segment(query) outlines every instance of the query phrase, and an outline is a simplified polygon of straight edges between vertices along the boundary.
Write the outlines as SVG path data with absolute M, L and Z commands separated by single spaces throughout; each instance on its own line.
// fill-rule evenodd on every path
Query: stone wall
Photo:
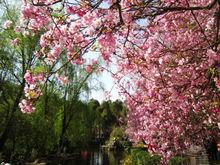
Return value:
M 188 161 L 188 164 L 186 165 L 210 165 L 207 152 L 206 151 L 204 148 L 198 146 L 195 146 L 191 147 L 187 152 L 186 150 L 185 155 Z

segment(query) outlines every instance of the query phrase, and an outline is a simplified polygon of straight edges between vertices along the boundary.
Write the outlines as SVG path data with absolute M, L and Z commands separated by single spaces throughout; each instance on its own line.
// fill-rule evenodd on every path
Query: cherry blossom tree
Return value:
M 171 157 L 193 145 L 202 145 L 204 139 L 219 138 L 220 103 L 219 105 L 220 84 L 219 30 L 220 6 L 218 0 L 92 0 L 22 0 L 22 26 L 34 33 L 39 31 L 44 32 L 40 39 L 39 48 L 35 53 L 41 64 L 51 66 L 44 74 L 44 79 L 39 75 L 34 74 L 29 70 L 25 75 L 27 86 L 25 90 L 27 98 L 20 105 L 23 112 L 29 113 L 34 110 L 33 106 L 34 102 L 40 95 L 41 80 L 47 81 L 52 75 L 58 73 L 58 79 L 65 83 L 67 78 L 59 77 L 59 73 L 69 62 L 76 66 L 85 64 L 85 55 L 89 52 L 100 51 L 100 57 L 105 61 L 107 66 L 113 63 L 117 65 L 117 72 L 111 73 L 119 85 L 122 93 L 130 110 L 128 117 L 128 133 L 133 141 L 143 140 L 148 147 L 149 151 L 162 155 L 165 165 Z M 85 67 L 85 71 L 90 72 L 94 64 L 91 63 Z M 61 56 L 66 56 L 66 63 L 60 65 Z

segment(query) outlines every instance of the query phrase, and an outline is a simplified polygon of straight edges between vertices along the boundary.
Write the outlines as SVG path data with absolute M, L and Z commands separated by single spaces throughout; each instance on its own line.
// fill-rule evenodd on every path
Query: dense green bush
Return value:
M 146 150 L 140 149 L 135 149 L 131 150 L 132 159 L 134 164 L 135 165 L 152 165 L 159 164 L 160 162 L 160 157 L 156 155 L 152 155 L 145 151 Z
M 110 135 L 110 138 L 119 138 L 117 139 L 122 140 L 125 135 L 123 128 L 119 127 L 114 127 Z
M 106 145 L 108 148 L 109 149 L 122 149 L 126 147 L 123 145 L 125 145 L 124 141 L 125 133 L 124 129 L 120 127 L 114 127 L 112 130 L 112 131 L 110 135 L 109 140 L 106 141 Z
M 126 154 L 125 155 L 122 161 L 122 164 L 125 165 L 161 165 L 161 157 L 157 155 L 153 155 L 147 152 L 144 148 L 140 147 L 141 148 L 132 148 L 129 150 L 131 151 Z M 169 165 L 180 165 L 184 164 L 185 160 L 185 158 L 180 156 L 175 156 L 177 157 L 173 157 L 169 162 Z M 140 145 L 141 147 L 141 144 Z
M 169 165 L 182 165 L 185 160 L 185 158 L 180 156 L 175 156 L 177 157 L 173 157 L 169 162 Z
M 132 156 L 130 154 L 126 154 L 123 159 L 122 161 L 122 165 L 132 165 Z

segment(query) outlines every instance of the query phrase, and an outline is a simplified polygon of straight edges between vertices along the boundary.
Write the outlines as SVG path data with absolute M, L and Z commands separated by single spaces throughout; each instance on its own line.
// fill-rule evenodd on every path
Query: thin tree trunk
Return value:
M 64 99 L 64 108 L 62 121 L 61 125 L 62 124 L 60 137 L 59 141 L 58 152 L 59 154 L 63 152 L 64 144 L 64 135 L 66 131 L 66 119 L 67 118 L 66 114 L 67 116 L 66 112 L 67 114 L 66 109 L 67 111 L 66 107 L 67 109 L 66 105 L 67 97 L 66 99 L 67 94 L 67 90 L 65 90 Z
M 48 113 L 48 108 L 49 110 L 48 105 L 48 100 L 49 102 L 48 93 L 48 85 L 46 81 L 45 88 L 45 98 L 44 102 L 45 100 L 44 105 L 44 111 L 45 117 Z
M 60 136 L 59 145 L 59 152 L 63 153 L 61 152 L 63 152 L 64 144 L 64 135 L 66 131 L 66 123 L 65 125 L 66 121 L 66 113 L 65 110 L 63 115 L 62 122 L 62 127 Z

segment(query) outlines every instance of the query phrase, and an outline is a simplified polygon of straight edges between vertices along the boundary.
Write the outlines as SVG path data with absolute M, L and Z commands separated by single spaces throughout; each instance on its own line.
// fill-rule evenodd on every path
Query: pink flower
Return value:
M 47 42 L 46 40 L 46 36 L 44 35 L 42 35 L 40 39 L 40 45 L 41 47 L 45 47 Z
M 96 19 L 93 23 L 94 27 L 99 27 L 101 24 L 102 23 L 100 18 Z
M 70 6 L 69 8 L 68 6 L 67 12 L 71 14 L 75 14 L 76 13 L 76 9 L 74 7 Z
M 32 77 L 30 70 L 27 70 L 24 76 L 25 81 L 29 84 L 34 84 L 35 83 Z
M 25 94 L 25 96 L 29 99 L 36 99 L 37 98 L 42 94 L 40 90 L 39 89 L 38 90 L 36 86 L 32 85 L 28 86 L 25 86 L 24 90 Z
M 110 47 L 114 48 L 116 44 L 116 41 L 114 37 L 111 33 L 107 33 L 99 39 L 99 44 L 103 47 L 107 47 L 105 48 Z
M 220 112 L 220 110 L 217 108 L 213 108 L 212 111 L 213 113 L 217 113 Z
M 81 58 L 77 58 L 73 60 L 71 60 L 72 65 L 73 64 L 81 65 L 85 63 L 85 61 Z
M 19 44 L 20 40 L 21 39 L 17 38 L 13 40 L 12 39 L 11 43 L 13 46 L 17 46 Z
M 22 0 L 22 4 L 25 5 L 27 4 L 27 1 L 26 0 Z
M 60 76 L 59 74 L 56 74 L 56 77 L 59 82 L 64 85 L 66 85 L 70 82 L 69 81 L 68 77 L 64 76 Z
M 3 26 L 6 30 L 7 29 L 11 28 L 11 27 L 13 23 L 12 21 L 8 20 L 6 21 L 5 22 Z
M 86 13 L 86 12 L 82 10 L 79 10 L 76 12 L 79 17 L 81 17 L 85 15 Z
M 212 18 L 207 22 L 206 26 L 206 30 L 211 30 L 213 26 L 214 22 L 214 18 Z
M 19 106 L 21 110 L 22 113 L 25 113 L 30 114 L 34 112 L 35 111 L 35 107 L 33 107 L 33 105 L 31 101 L 29 100 L 27 100 L 23 99 L 19 104 Z
M 87 65 L 85 68 L 85 71 L 88 73 L 92 72 L 92 68 L 91 65 Z
M 14 30 L 16 33 L 22 32 L 21 31 L 21 27 L 20 26 L 16 26 Z
M 96 66 L 98 64 L 97 60 L 93 60 L 92 63 L 93 66 Z
M 40 57 L 40 53 L 36 51 L 35 53 L 34 51 L 34 55 L 37 59 L 38 58 Z
M 220 89 L 220 80 L 216 80 L 215 83 L 217 88 Z
M 220 57 L 219 56 L 216 52 L 210 49 L 207 50 L 207 56 L 209 57 L 208 61 L 209 60 L 210 65 L 214 63 L 216 61 L 220 61 Z
M 43 82 L 45 78 L 44 73 L 38 73 L 40 74 L 36 74 L 38 75 L 36 76 L 38 81 Z
M 69 83 L 68 77 L 63 77 L 62 82 L 63 85 L 65 85 Z
M 29 36 L 30 34 L 30 32 L 28 31 L 24 31 L 23 34 L 25 36 Z
M 52 48 L 51 52 L 50 52 L 52 56 L 56 58 L 61 54 L 62 50 L 60 45 L 56 45 L 56 46 Z

